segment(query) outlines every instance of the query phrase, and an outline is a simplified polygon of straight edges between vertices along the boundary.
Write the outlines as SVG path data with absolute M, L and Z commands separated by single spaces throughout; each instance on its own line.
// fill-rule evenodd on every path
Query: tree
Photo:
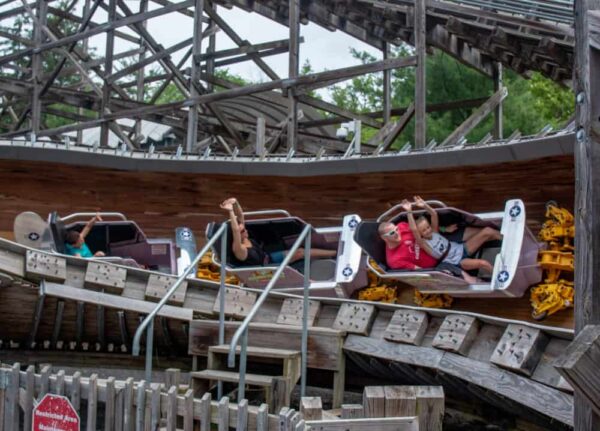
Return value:
M 509 70 L 505 72 L 504 83 L 508 90 L 509 95 L 504 102 L 504 133 L 506 137 L 518 128 L 523 134 L 534 134 L 548 123 L 555 128 L 561 127 L 574 113 L 574 99 L 571 91 L 545 78 L 540 73 L 534 73 L 528 81 Z M 493 83 L 489 78 L 462 64 L 443 52 L 437 51 L 427 58 L 427 104 L 433 104 L 451 101 L 472 99 L 491 96 L 493 92 Z M 383 79 L 381 73 L 357 77 L 351 80 L 349 84 L 334 86 L 330 91 L 330 95 L 336 104 L 344 108 L 362 113 L 382 110 L 382 97 Z M 427 138 L 441 142 L 472 113 L 475 108 L 438 112 L 428 114 L 427 125 Z M 406 107 L 413 101 L 415 82 L 413 69 L 403 68 L 392 71 L 392 106 L 397 107 Z M 476 142 L 492 129 L 493 118 L 489 116 L 466 137 L 472 142 Z M 414 122 L 411 122 L 396 141 L 395 146 L 401 146 L 405 141 L 413 142 L 414 130 Z M 350 54 L 364 64 L 377 60 L 370 53 L 351 49 Z M 394 50 L 393 55 L 398 57 L 413 55 L 412 47 L 404 45 Z M 363 141 L 368 140 L 376 130 L 365 127 L 363 131 Z

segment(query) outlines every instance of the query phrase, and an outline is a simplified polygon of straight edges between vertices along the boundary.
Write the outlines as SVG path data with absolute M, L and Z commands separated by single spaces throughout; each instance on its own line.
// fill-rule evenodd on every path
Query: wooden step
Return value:
M 190 375 L 193 379 L 198 379 L 211 380 L 236 383 L 239 382 L 239 372 L 234 372 L 219 370 L 203 370 L 205 371 L 191 372 Z M 245 378 L 245 383 L 251 385 L 264 387 L 268 387 L 272 385 L 272 381 L 275 376 L 270 376 L 246 373 Z
M 288 359 L 300 357 L 301 352 L 297 350 L 281 349 L 269 348 L 263 347 L 247 346 L 247 356 L 250 357 L 269 358 L 280 359 Z M 209 346 L 209 353 L 228 354 L 231 346 L 227 344 Z M 241 350 L 241 346 L 236 346 L 236 354 L 240 354 Z

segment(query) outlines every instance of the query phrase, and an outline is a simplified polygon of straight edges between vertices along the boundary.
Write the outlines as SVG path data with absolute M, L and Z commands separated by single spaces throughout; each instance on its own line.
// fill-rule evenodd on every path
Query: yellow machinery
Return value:
M 397 289 L 405 287 L 399 282 L 392 280 L 383 280 L 376 276 L 375 273 L 368 271 L 369 286 L 361 290 L 358 295 L 358 299 L 362 300 L 389 303 L 396 303 L 397 297 Z M 424 294 L 415 289 L 414 294 L 414 302 L 419 306 L 433 308 L 450 308 L 453 298 L 448 295 L 442 294 Z M 372 261 L 371 264 L 376 266 L 375 262 Z
M 539 238 L 547 243 L 549 250 L 539 251 L 539 262 L 545 273 L 544 282 L 531 289 L 530 298 L 533 308 L 532 317 L 538 321 L 563 309 L 573 306 L 574 300 L 574 283 L 567 278 L 572 278 L 574 267 L 574 248 L 573 243 L 575 234 L 574 217 L 568 210 L 558 207 L 554 202 L 546 205 L 546 220 L 539 234 Z
M 212 254 L 210 251 L 203 255 L 198 265 L 197 278 L 220 282 L 220 268 L 212 263 Z M 236 276 L 232 275 L 226 275 L 225 283 L 233 285 L 239 285 L 240 281 Z

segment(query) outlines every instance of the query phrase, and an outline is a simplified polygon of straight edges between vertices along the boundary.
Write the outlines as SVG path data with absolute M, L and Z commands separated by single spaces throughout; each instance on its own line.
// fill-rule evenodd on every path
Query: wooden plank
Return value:
M 332 326 L 334 329 L 343 330 L 349 333 L 368 335 L 371 326 L 376 315 L 376 309 L 374 305 L 369 304 L 347 303 L 343 303 L 340 307 L 338 313 Z
M 385 395 L 384 388 L 380 386 L 365 386 L 363 393 L 363 404 L 364 414 L 365 418 L 381 418 L 385 417 Z
M 314 420 L 322 420 L 322 402 L 320 397 L 302 397 L 300 404 L 300 413 L 302 414 L 305 421 Z
M 31 250 L 27 250 L 26 255 L 26 276 L 36 280 L 41 280 L 64 281 L 66 278 L 66 259 L 58 256 Z
M 432 345 L 434 347 L 446 350 L 466 356 L 472 344 L 479 332 L 479 323 L 475 317 L 464 315 L 457 315 L 453 314 L 445 317 L 443 322 L 433 340 Z
M 172 385 L 168 391 L 167 412 L 166 418 L 167 426 L 167 431 L 176 431 L 177 423 L 177 388 Z
M 125 393 L 124 388 L 120 388 L 116 391 L 115 398 L 115 410 L 114 431 L 123 431 L 125 419 L 124 418 L 124 401 Z M 124 384 L 126 382 L 121 382 Z
M 200 417 L 201 421 L 200 428 L 201 431 L 211 431 L 211 393 L 207 391 L 202 397 L 200 403 Z
M 248 291 L 237 288 L 233 288 L 225 287 L 225 315 L 229 317 L 239 318 L 243 318 L 248 315 L 257 299 L 257 294 L 253 292 Z M 213 306 L 213 312 L 219 312 L 220 302 L 220 291 Z
M 296 326 L 302 326 L 303 308 L 303 300 L 295 298 L 286 298 L 283 302 L 279 315 L 277 318 L 277 323 Z M 314 300 L 309 300 L 308 322 L 307 322 L 308 326 L 313 326 L 320 312 L 321 306 L 321 302 Z
M 181 377 L 181 370 L 177 368 L 169 368 L 165 370 L 165 388 L 168 389 L 174 386 L 178 388 L 180 383 Z
M 125 287 L 127 272 L 127 268 L 108 263 L 93 262 L 89 261 L 87 267 L 84 280 L 86 288 L 104 290 L 110 293 L 121 294 Z
M 271 381 L 272 383 L 271 387 L 267 395 L 267 403 L 271 406 L 274 411 L 279 411 L 282 407 L 290 405 L 290 396 L 292 388 L 287 378 L 281 377 L 273 377 Z
M 600 416 L 600 377 L 597 371 L 598 365 L 600 362 L 600 325 L 587 325 L 581 330 L 573 341 L 564 352 L 563 355 L 554 362 L 555 367 L 560 373 L 582 397 L 584 397 L 595 412 L 595 414 Z
M 125 382 L 123 400 L 123 431 L 135 431 L 135 416 L 134 393 L 135 393 L 134 386 L 134 382 L 133 378 L 129 377 Z
M 426 37 L 426 0 L 415 0 L 414 15 L 414 42 L 417 60 L 415 75 L 415 148 L 420 149 L 424 148 L 426 144 L 426 93 L 427 89 L 426 84 L 426 57 L 427 59 L 426 46 L 427 42 Z
M 183 431 L 194 431 L 194 393 L 193 389 L 188 389 L 185 394 L 184 397 L 185 414 L 183 416 Z
M 417 416 L 417 399 L 415 389 L 413 386 L 384 386 L 385 406 L 385 417 L 398 417 Z
M 50 375 L 52 367 L 49 365 L 43 365 L 40 371 L 40 389 L 37 397 L 41 400 L 45 394 L 47 394 L 50 390 Z
M 416 397 L 416 415 L 418 418 L 419 430 L 424 431 L 440 431 L 442 430 L 445 407 L 444 388 L 440 386 L 414 386 Z
M 372 152 L 377 155 L 388 150 L 394 142 L 406 127 L 414 115 L 415 111 L 415 107 L 414 103 L 411 103 L 406 110 L 397 121 L 385 125 L 374 137 L 369 140 L 368 145 L 377 145 L 377 148 Z
M 384 338 L 389 341 L 398 342 L 415 345 L 420 345 L 428 325 L 429 321 L 427 313 L 421 311 L 405 309 L 407 310 L 399 310 L 395 311 L 384 333 Z
M 195 13 L 193 21 L 193 46 L 190 75 L 189 94 L 192 98 L 200 95 L 196 84 L 200 80 L 201 60 L 202 26 L 203 22 L 201 13 Z M 198 112 L 197 105 L 193 104 L 188 111 L 188 118 L 186 142 L 186 152 L 190 153 L 197 142 L 198 124 Z M 195 0 L 195 11 L 204 11 L 204 0 Z
M 4 423 L 4 430 L 9 431 L 17 431 L 20 429 L 19 412 L 19 382 L 20 364 L 16 362 L 7 373 L 9 378 L 5 391 Z
M 20 277 L 25 277 L 25 260 L 23 255 L 7 250 L 2 249 L 0 252 L 0 271 L 13 275 Z
M 52 331 L 52 335 L 51 344 L 54 349 L 57 349 L 57 344 L 59 340 L 62 323 L 65 302 L 60 299 L 57 303 L 53 330 Z
M 160 423 L 161 415 L 161 403 L 160 388 L 160 384 L 156 383 L 151 383 L 151 397 L 150 401 L 151 411 L 151 429 L 155 430 L 159 427 Z
M 154 309 L 155 304 L 129 298 L 80 289 L 54 283 L 45 283 L 45 291 L 47 295 L 93 304 L 101 305 L 109 308 L 124 309 L 142 314 L 148 314 Z M 157 315 L 179 320 L 191 321 L 193 317 L 193 310 L 166 305 L 161 308 Z
M 262 404 L 261 404 L 257 412 L 256 425 L 256 427 L 257 431 L 268 431 L 269 426 L 268 411 L 268 405 L 264 403 Z
M 30 430 L 32 426 L 33 401 L 35 398 L 35 368 L 33 365 L 29 365 L 26 371 L 25 382 L 25 395 L 23 409 L 23 415 L 24 421 L 23 430 Z
M 489 361 L 498 365 L 521 373 L 530 376 L 537 365 L 542 353 L 548 342 L 548 337 L 538 329 L 531 328 L 523 325 L 511 324 L 507 327 L 502 337 Z
M 88 383 L 87 411 L 87 431 L 96 431 L 97 410 L 98 406 L 97 378 L 97 374 L 93 373 L 89 378 Z
M 142 379 L 137 386 L 136 396 L 135 427 L 136 431 L 145 430 L 146 418 L 145 419 L 146 393 L 146 382 Z
M 478 125 L 496 106 L 501 103 L 508 94 L 507 89 L 504 87 L 499 90 L 487 101 L 476 110 L 457 128 L 440 144 L 440 147 L 451 146 L 456 144 L 460 139 L 464 137 Z
M 308 343 L 310 347 L 308 354 L 308 367 L 332 370 L 338 370 L 343 366 L 340 345 L 344 335 L 343 331 L 335 330 L 315 326 L 308 329 Z M 276 344 L 279 348 L 295 350 L 301 345 L 301 329 L 296 327 L 263 323 L 250 323 L 249 328 L 249 339 L 254 347 L 268 347 Z M 189 355 L 207 355 L 208 347 L 218 343 L 218 322 L 206 320 L 195 320 L 190 323 L 190 332 Z M 235 330 L 239 326 L 239 322 L 225 322 L 225 342 L 230 341 Z
M 218 431 L 229 431 L 229 397 L 222 397 L 218 404 Z
M 148 279 L 145 294 L 145 298 L 149 300 L 157 301 L 162 299 L 177 280 L 177 277 L 168 275 L 151 274 Z M 175 305 L 183 305 L 187 289 L 188 282 L 184 281 L 176 290 L 167 302 L 167 303 Z
M 341 419 L 359 419 L 364 417 L 364 409 L 363 405 L 359 404 L 342 404 L 341 409 Z
M 115 427 L 115 394 L 116 396 L 115 387 L 115 377 L 109 377 L 105 383 L 105 406 L 104 427 L 105 431 L 113 431 Z
M 71 395 L 70 399 L 71 403 L 76 411 L 80 412 L 81 394 L 81 386 L 80 384 L 81 374 L 78 370 L 72 375 L 71 386 Z
M 63 370 L 59 370 L 55 378 L 55 390 L 54 392 L 58 395 L 64 395 L 65 393 L 65 371 Z
M 243 399 L 238 403 L 237 410 L 237 416 L 236 431 L 246 431 L 248 427 L 248 399 Z
M 356 419 L 331 420 L 315 421 L 309 421 L 305 423 L 311 431 L 419 431 L 417 418 L 413 417 L 407 418 L 398 418 Z

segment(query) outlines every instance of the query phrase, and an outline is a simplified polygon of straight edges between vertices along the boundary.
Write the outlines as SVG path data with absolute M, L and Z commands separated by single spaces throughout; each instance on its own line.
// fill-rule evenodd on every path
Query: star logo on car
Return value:
M 517 205 L 514 205 L 509 211 L 510 216 L 513 218 L 515 218 L 519 216 L 521 212 L 521 208 Z
M 499 273 L 497 277 L 498 282 L 503 283 L 507 281 L 509 277 L 509 273 L 508 272 L 504 270 Z
M 348 267 L 345 267 L 342 272 L 342 274 L 346 277 L 347 277 L 351 276 L 353 272 L 352 268 Z

